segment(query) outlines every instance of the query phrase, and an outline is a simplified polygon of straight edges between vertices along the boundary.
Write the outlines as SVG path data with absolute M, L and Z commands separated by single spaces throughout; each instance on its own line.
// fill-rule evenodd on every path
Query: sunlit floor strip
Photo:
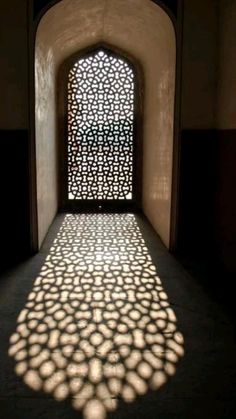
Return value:
M 176 317 L 171 307 L 134 215 L 130 214 L 67 214 L 64 219 L 63 223 L 25 305 L 18 318 L 16 331 L 10 338 L 9 355 L 15 359 L 15 371 L 29 387 L 36 391 L 43 391 L 59 400 L 70 398 L 73 408 L 83 411 L 84 418 L 93 419 L 101 419 L 106 417 L 106 413 L 117 408 L 120 398 L 129 403 L 150 390 L 157 390 L 167 381 L 168 377 L 175 374 L 177 361 L 184 355 L 182 334 L 177 330 Z

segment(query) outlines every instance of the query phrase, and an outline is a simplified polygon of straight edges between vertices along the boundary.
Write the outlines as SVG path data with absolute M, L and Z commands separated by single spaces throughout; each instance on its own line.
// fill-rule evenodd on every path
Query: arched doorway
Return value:
M 67 64 L 66 85 L 66 118 L 65 159 L 66 167 L 64 172 L 65 182 L 61 182 L 64 187 L 64 207 L 81 211 L 87 209 L 92 210 L 124 210 L 138 207 L 140 188 L 138 181 L 138 172 L 137 158 L 141 151 L 137 136 L 137 122 L 139 102 L 138 90 L 139 86 L 137 74 L 131 62 L 119 54 L 104 46 L 100 46 L 70 59 Z
M 65 136 L 66 109 L 65 104 L 66 97 L 58 103 L 57 98 L 64 85 L 57 83 L 61 67 L 69 58 L 93 45 L 104 43 L 117 50 L 124 51 L 126 57 L 132 57 L 131 62 L 138 63 L 143 73 L 143 101 L 140 113 L 143 125 L 142 140 L 142 159 L 139 163 L 138 173 L 143 186 L 140 198 L 140 206 L 144 213 L 168 248 L 173 247 L 173 236 L 176 220 L 176 201 L 173 197 L 177 194 L 176 169 L 177 152 L 174 148 L 175 101 L 176 75 L 176 33 L 171 19 L 162 8 L 150 0 L 120 0 L 113 2 L 98 0 L 94 2 L 79 2 L 75 0 L 62 0 L 46 12 L 40 21 L 37 31 L 35 46 L 35 119 L 36 175 L 37 194 L 36 198 L 38 246 L 40 246 L 50 225 L 63 199 L 59 195 L 62 176 L 61 145 Z

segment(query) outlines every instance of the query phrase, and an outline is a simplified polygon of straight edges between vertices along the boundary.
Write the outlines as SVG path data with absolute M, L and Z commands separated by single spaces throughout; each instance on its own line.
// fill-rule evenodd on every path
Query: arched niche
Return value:
M 59 190 L 58 186 L 60 169 L 58 162 L 58 155 L 60 135 L 58 121 L 62 116 L 58 107 L 58 88 L 57 81 L 59 70 L 64 62 L 75 53 L 98 43 L 105 43 L 124 51 L 138 62 L 142 68 L 144 80 L 142 117 L 143 121 L 142 134 L 143 138 L 142 197 L 142 207 L 143 211 L 168 248 L 170 243 L 172 191 L 173 138 L 174 124 L 176 45 L 175 33 L 172 21 L 164 10 L 150 0 L 89 0 L 62 0 L 46 12 L 39 23 L 36 36 L 35 53 L 35 131 L 36 153 L 37 206 L 38 220 L 38 245 L 40 246 L 45 235 L 58 209 L 59 201 Z

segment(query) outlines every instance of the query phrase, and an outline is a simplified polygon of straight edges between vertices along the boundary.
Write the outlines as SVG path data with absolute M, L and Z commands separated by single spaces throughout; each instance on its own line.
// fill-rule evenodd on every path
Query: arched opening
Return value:
M 60 194 L 61 180 L 63 176 L 63 166 L 61 158 L 61 145 L 65 136 L 65 100 L 57 100 L 64 88 L 62 84 L 57 85 L 58 75 L 63 64 L 77 53 L 100 43 L 111 45 L 114 50 L 125 51 L 125 56 L 130 57 L 143 69 L 143 102 L 140 111 L 143 127 L 138 129 L 142 137 L 142 153 L 139 153 L 138 170 L 140 181 L 143 185 L 139 200 L 142 210 L 157 232 L 166 246 L 169 247 L 173 219 L 172 216 L 176 211 L 173 204 L 173 150 L 175 99 L 176 54 L 176 40 L 174 27 L 170 18 L 162 8 L 150 0 L 127 1 L 123 0 L 109 1 L 99 0 L 88 2 L 73 0 L 62 0 L 46 12 L 40 22 L 37 30 L 35 56 L 35 87 L 36 113 L 35 117 L 38 232 L 38 246 L 40 246 L 51 223 L 63 200 Z
M 140 186 L 138 180 L 138 156 L 140 156 L 141 150 L 138 140 L 137 123 L 139 104 L 139 86 L 137 74 L 131 62 L 121 55 L 104 46 L 97 46 L 91 50 L 77 54 L 66 62 L 66 119 L 65 156 L 63 160 L 66 166 L 61 184 L 64 185 L 64 207 L 81 211 L 86 209 L 101 210 L 129 210 L 139 207 Z

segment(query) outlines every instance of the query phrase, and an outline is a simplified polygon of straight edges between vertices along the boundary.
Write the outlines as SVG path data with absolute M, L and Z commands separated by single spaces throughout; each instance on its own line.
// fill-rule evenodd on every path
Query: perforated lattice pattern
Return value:
M 68 82 L 68 199 L 100 199 L 104 200 L 113 199 L 132 199 L 133 173 L 133 130 L 134 108 L 134 74 L 128 64 L 119 58 L 100 50 L 76 62 L 70 71 Z

